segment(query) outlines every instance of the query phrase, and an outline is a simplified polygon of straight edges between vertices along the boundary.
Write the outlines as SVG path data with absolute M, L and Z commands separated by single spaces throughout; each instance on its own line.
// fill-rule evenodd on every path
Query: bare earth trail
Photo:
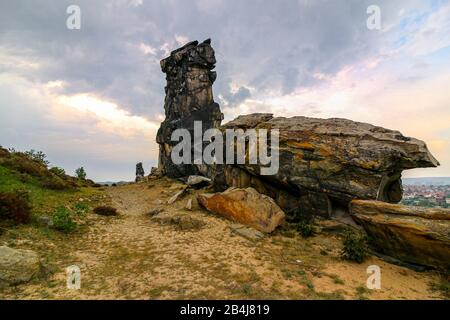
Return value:
M 442 299 L 439 293 L 431 291 L 430 284 L 438 282 L 438 276 L 431 272 L 419 273 L 372 258 L 361 265 L 342 261 L 339 257 L 341 241 L 333 235 L 322 233 L 306 240 L 296 235 L 287 236 L 280 231 L 257 242 L 252 241 L 232 233 L 230 229 L 231 222 L 209 213 L 198 207 L 195 200 L 192 212 L 183 208 L 189 198 L 195 199 L 196 191 L 188 191 L 186 195 L 172 205 L 167 205 L 167 200 L 181 188 L 182 184 L 175 181 L 162 179 L 145 184 L 136 184 L 107 188 L 108 202 L 120 212 L 120 217 L 105 217 L 89 214 L 86 230 L 70 237 L 67 241 L 48 240 L 44 247 L 54 251 L 49 260 L 55 270 L 46 278 L 19 286 L 6 294 L 6 298 L 59 299 L 295 299 Z M 156 208 L 164 209 L 164 214 L 188 217 L 205 224 L 192 228 L 184 228 L 175 218 L 173 223 L 161 224 L 148 213 Z M 367 290 L 366 285 L 367 276 L 366 267 L 373 264 L 380 265 L 382 273 L 382 290 Z M 81 270 L 81 290 L 67 290 L 65 268 L 70 265 L 78 265 Z

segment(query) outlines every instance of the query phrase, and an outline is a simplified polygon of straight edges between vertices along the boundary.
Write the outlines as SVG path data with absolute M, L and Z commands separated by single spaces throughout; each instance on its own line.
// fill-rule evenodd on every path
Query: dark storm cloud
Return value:
M 175 39 L 179 36 L 201 40 L 212 37 L 218 60 L 217 69 L 219 75 L 215 88 L 215 95 L 220 94 L 232 104 L 238 104 L 250 96 L 249 86 L 255 89 L 252 95 L 257 95 L 268 90 L 276 90 L 281 94 L 288 94 L 300 87 L 312 86 L 319 82 L 315 74 L 333 75 L 345 66 L 367 57 L 378 50 L 377 33 L 369 31 L 365 26 L 369 2 L 357 0 L 325 1 L 205 1 L 143 1 L 141 6 L 139 1 L 30 1 L 3 1 L 0 5 L 0 50 L 8 54 L 34 61 L 40 64 L 39 70 L 28 70 L 12 65 L 3 67 L 1 71 L 15 73 L 32 81 L 41 82 L 61 80 L 67 83 L 65 94 L 91 92 L 116 101 L 119 105 L 135 114 L 152 119 L 157 113 L 162 113 L 164 77 L 157 62 L 179 45 Z M 78 31 L 69 30 L 64 26 L 67 18 L 66 9 L 71 4 L 80 5 L 82 12 L 82 29 Z M 242 88 L 235 94 L 230 91 L 231 81 Z M 142 43 L 149 47 L 151 51 L 145 52 L 139 48 Z M 379 1 L 381 6 L 393 6 L 385 1 Z

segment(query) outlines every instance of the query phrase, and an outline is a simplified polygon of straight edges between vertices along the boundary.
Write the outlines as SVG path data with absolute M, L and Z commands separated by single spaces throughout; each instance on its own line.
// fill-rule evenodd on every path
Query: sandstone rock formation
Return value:
M 143 167 L 143 166 L 142 162 L 140 162 L 136 164 L 136 176 L 135 181 L 138 182 L 142 180 L 144 178 L 145 174 Z
M 14 249 L 4 246 L 0 246 L 0 284 L 5 283 L 9 285 L 14 285 L 30 281 L 35 276 L 39 273 L 41 266 L 38 256 L 35 252 L 28 250 Z
M 421 167 L 434 167 L 439 165 L 422 141 L 404 136 L 399 132 L 367 124 L 344 119 L 317 119 L 298 116 L 290 118 L 279 117 L 275 118 L 270 114 L 253 114 L 239 117 L 219 128 L 223 131 L 230 128 L 280 130 L 279 151 L 279 172 L 272 176 L 264 176 L 260 175 L 261 165 L 219 165 L 202 167 L 202 172 L 213 179 L 215 185 L 224 188 L 232 186 L 242 188 L 253 187 L 260 192 L 270 196 L 287 212 L 295 211 L 300 214 L 317 214 L 329 217 L 335 209 L 341 207 L 345 209 L 352 199 L 373 199 L 395 203 L 401 200 L 402 196 L 401 174 L 403 170 Z
M 216 58 L 209 39 L 199 44 L 198 41 L 191 42 L 171 53 L 169 57 L 161 61 L 161 68 L 166 75 L 167 85 L 164 90 L 166 94 L 164 107 L 166 117 L 157 134 L 157 142 L 160 146 L 159 161 L 159 169 L 168 176 L 175 178 L 198 174 L 198 168 L 192 164 L 175 165 L 171 159 L 171 153 L 173 146 L 179 143 L 171 141 L 171 136 L 173 131 L 180 128 L 188 129 L 191 133 L 191 137 L 194 137 L 194 121 L 201 120 L 203 125 L 203 132 L 208 129 L 219 126 L 223 117 L 218 104 L 213 101 L 212 85 L 216 78 L 216 72 L 211 70 L 215 69 Z
M 223 216 L 229 219 L 252 227 L 262 232 L 269 233 L 271 232 L 284 221 L 285 214 L 274 201 L 269 197 L 261 194 L 252 188 L 243 189 L 231 188 L 222 193 L 208 194 L 199 194 L 197 197 L 198 202 L 208 210 Z
M 358 224 L 362 225 L 379 251 L 388 255 L 407 262 L 431 267 L 444 270 L 450 270 L 450 209 L 425 208 L 399 205 L 376 201 L 353 200 L 350 206 L 352 217 Z

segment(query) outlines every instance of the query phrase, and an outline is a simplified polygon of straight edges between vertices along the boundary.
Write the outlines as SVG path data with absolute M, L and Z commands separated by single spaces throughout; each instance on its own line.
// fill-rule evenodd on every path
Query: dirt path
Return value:
M 48 260 L 53 263 L 54 272 L 46 278 L 22 285 L 4 294 L 6 298 L 93 299 L 298 299 L 437 299 L 443 297 L 430 289 L 430 284 L 438 282 L 438 276 L 432 273 L 419 273 L 372 258 L 362 265 L 342 261 L 339 257 L 340 242 L 334 235 L 322 234 L 306 240 L 296 235 L 289 237 L 278 232 L 255 243 L 230 232 L 230 222 L 205 211 L 194 202 L 193 211 L 183 209 L 189 198 L 195 199 L 195 191 L 190 191 L 181 199 L 171 205 L 166 204 L 168 199 L 183 186 L 178 182 L 167 180 L 152 181 L 151 188 L 144 184 L 136 184 L 107 189 L 111 204 L 119 210 L 120 217 L 103 217 L 90 215 L 87 230 L 66 240 L 48 239 L 44 246 L 53 253 Z M 168 216 L 183 216 L 203 223 L 190 229 L 183 228 L 176 219 L 163 225 L 150 216 L 149 211 L 160 208 Z M 380 265 L 382 272 L 382 289 L 374 291 L 365 287 L 367 265 Z M 81 270 L 81 290 L 67 290 L 65 268 L 70 265 L 78 265 Z

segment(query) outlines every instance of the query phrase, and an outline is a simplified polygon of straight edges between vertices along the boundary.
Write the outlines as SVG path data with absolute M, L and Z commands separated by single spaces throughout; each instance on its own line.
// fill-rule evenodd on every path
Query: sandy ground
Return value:
M 151 182 L 151 187 L 146 183 L 107 188 L 108 202 L 119 210 L 120 217 L 103 217 L 89 214 L 86 228 L 74 235 L 42 238 L 38 245 L 36 241 L 24 241 L 17 246 L 45 252 L 48 274 L 28 283 L 0 291 L 0 298 L 13 299 L 340 299 L 443 299 L 440 293 L 432 290 L 431 284 L 439 282 L 438 275 L 432 272 L 417 272 L 385 262 L 375 257 L 362 264 L 346 262 L 339 257 L 341 242 L 337 235 L 322 233 L 307 239 L 279 231 L 255 243 L 232 233 L 230 229 L 231 222 L 200 209 L 195 200 L 195 191 L 190 191 L 171 206 L 166 201 L 183 186 L 175 181 L 163 179 Z M 150 217 L 149 212 L 156 208 L 162 208 L 166 214 L 183 215 L 203 222 L 204 226 L 191 230 L 181 230 L 177 223 L 162 225 Z M 75 264 L 81 268 L 81 290 L 67 290 L 65 268 Z M 369 290 L 366 286 L 367 275 L 366 270 L 369 265 L 378 265 L 381 269 L 381 290 Z M 184 208 L 188 198 L 194 199 L 193 211 L 189 211 Z

